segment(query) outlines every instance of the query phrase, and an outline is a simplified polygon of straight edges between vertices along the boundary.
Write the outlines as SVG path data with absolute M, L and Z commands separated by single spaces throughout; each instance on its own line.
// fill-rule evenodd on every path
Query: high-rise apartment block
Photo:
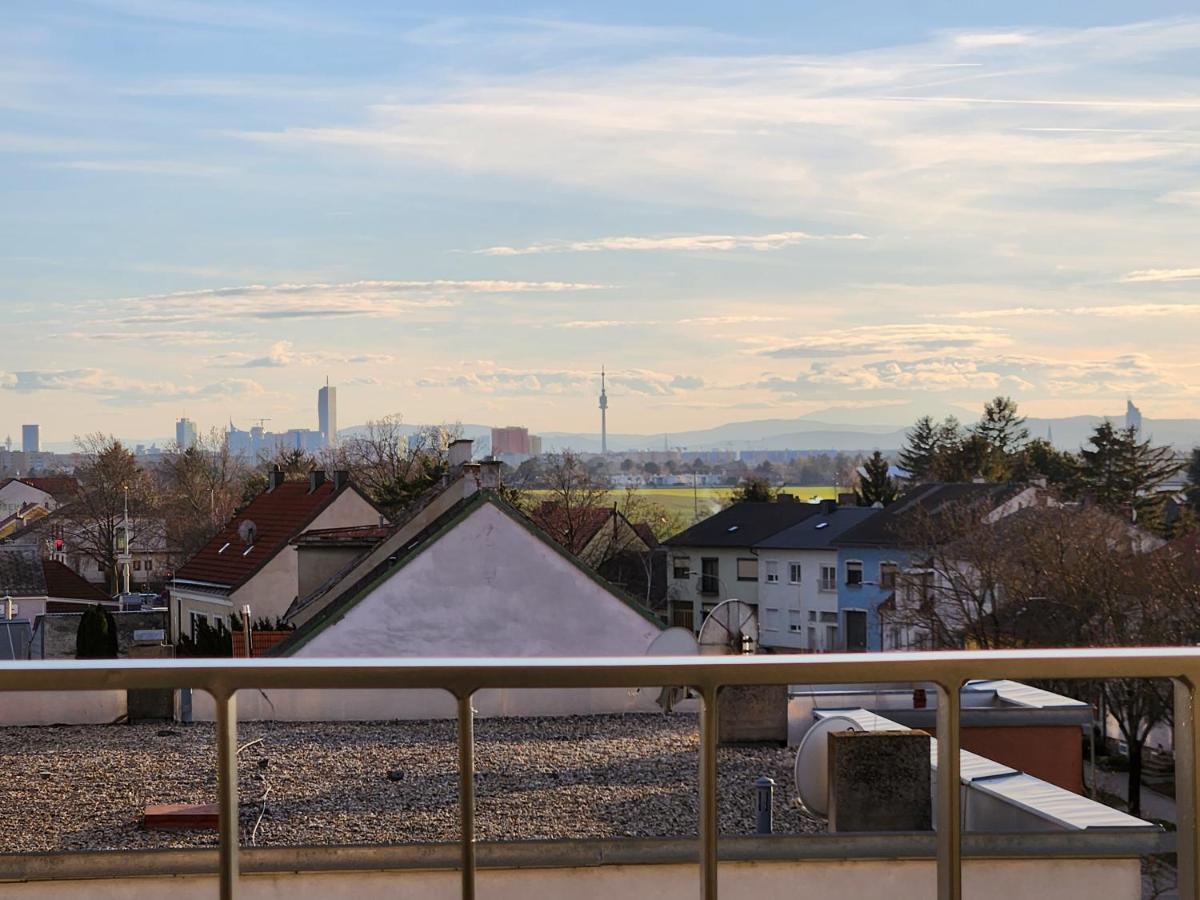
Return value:
M 493 456 L 511 454 L 532 455 L 531 438 L 527 428 L 519 426 L 505 426 L 491 429 L 491 451 Z
M 176 443 L 180 449 L 187 449 L 196 445 L 198 438 L 198 434 L 197 427 L 195 422 L 186 417 L 181 417 L 176 424 L 175 434 Z
M 35 453 L 40 452 L 40 426 L 37 424 L 26 424 L 22 426 L 22 450 L 26 453 Z

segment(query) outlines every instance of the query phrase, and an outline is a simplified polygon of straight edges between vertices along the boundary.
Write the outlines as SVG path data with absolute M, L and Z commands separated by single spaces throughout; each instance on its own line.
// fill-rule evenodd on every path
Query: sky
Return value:
M 1200 14 L 1193 3 L 537 3 L 213 2 L 198 0 L 17 0 L 0 32 L 0 435 L 37 421 L 48 443 L 99 430 L 129 437 L 169 436 L 184 413 L 204 427 L 269 418 L 268 428 L 316 427 L 316 390 L 327 378 L 339 387 L 339 425 L 400 413 L 405 421 L 525 424 L 535 431 L 598 431 L 598 370 L 608 370 L 609 430 L 653 434 L 752 419 L 814 415 L 829 421 L 904 425 L 921 413 L 977 410 L 992 395 L 1010 394 L 1028 415 L 1120 414 L 1131 396 L 1149 418 L 1200 417 Z

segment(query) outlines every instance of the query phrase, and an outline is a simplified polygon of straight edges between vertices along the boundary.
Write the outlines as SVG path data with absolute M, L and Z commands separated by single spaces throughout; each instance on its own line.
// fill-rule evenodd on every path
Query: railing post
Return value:
M 699 774 L 700 813 L 698 827 L 700 846 L 700 900 L 718 900 L 718 864 L 717 855 L 718 833 L 717 781 L 718 713 L 716 686 L 701 689 L 701 701 Z
M 473 721 L 472 692 L 457 696 L 458 711 L 459 794 L 460 810 L 461 872 L 461 895 L 464 900 L 474 900 L 476 866 L 475 825 L 474 730 Z
M 237 717 L 235 692 L 214 692 L 212 694 L 216 706 L 219 813 L 219 893 L 221 900 L 234 900 L 237 892 L 239 844 L 240 840 L 239 799 L 237 765 Z
M 1200 900 L 1200 876 L 1197 871 L 1200 854 L 1200 831 L 1197 827 L 1197 812 L 1200 807 L 1200 779 L 1197 772 L 1197 750 L 1200 745 L 1199 723 L 1196 708 L 1196 688 L 1193 679 L 1176 678 L 1174 682 L 1174 736 L 1177 870 L 1177 893 L 1180 898 Z
M 937 853 L 937 900 L 962 900 L 961 852 L 960 707 L 961 681 L 954 681 L 947 684 L 938 683 L 937 730 L 938 785 L 936 841 Z

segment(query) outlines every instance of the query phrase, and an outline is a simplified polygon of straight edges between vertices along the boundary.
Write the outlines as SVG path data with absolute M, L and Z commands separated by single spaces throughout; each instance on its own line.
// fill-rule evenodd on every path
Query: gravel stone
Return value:
M 476 720 L 476 825 L 479 840 L 692 836 L 696 835 L 698 735 L 695 715 L 622 715 Z M 244 752 L 238 769 L 243 843 L 262 846 L 417 843 L 458 839 L 456 722 L 452 721 L 335 723 L 241 722 L 239 743 L 262 738 L 251 761 Z M 0 822 L 9 852 L 214 846 L 218 838 L 211 831 L 145 831 L 141 826 L 143 808 L 148 804 L 216 802 L 215 739 L 213 726 L 200 723 L 169 734 L 152 725 L 70 726 L 0 728 Z M 793 751 L 765 744 L 719 748 L 719 817 L 722 834 L 754 834 L 754 780 L 764 774 L 776 780 L 774 815 L 776 833 L 823 833 L 825 821 L 809 817 L 791 802 Z

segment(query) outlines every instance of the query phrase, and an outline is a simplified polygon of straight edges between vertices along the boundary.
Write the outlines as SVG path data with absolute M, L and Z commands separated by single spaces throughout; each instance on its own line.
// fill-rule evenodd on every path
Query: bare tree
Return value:
M 596 509 L 608 505 L 609 489 L 607 483 L 598 479 L 574 452 L 567 450 L 560 453 L 547 455 L 542 468 L 542 475 L 547 488 L 544 501 L 531 513 L 531 517 L 559 543 L 573 552 L 579 552 L 581 541 L 591 531 Z
M 181 551 L 183 558 L 189 557 L 198 550 L 229 521 L 242 503 L 252 471 L 242 458 L 230 452 L 225 435 L 219 429 L 213 429 L 190 447 L 173 446 L 163 457 L 158 468 L 168 540 Z

